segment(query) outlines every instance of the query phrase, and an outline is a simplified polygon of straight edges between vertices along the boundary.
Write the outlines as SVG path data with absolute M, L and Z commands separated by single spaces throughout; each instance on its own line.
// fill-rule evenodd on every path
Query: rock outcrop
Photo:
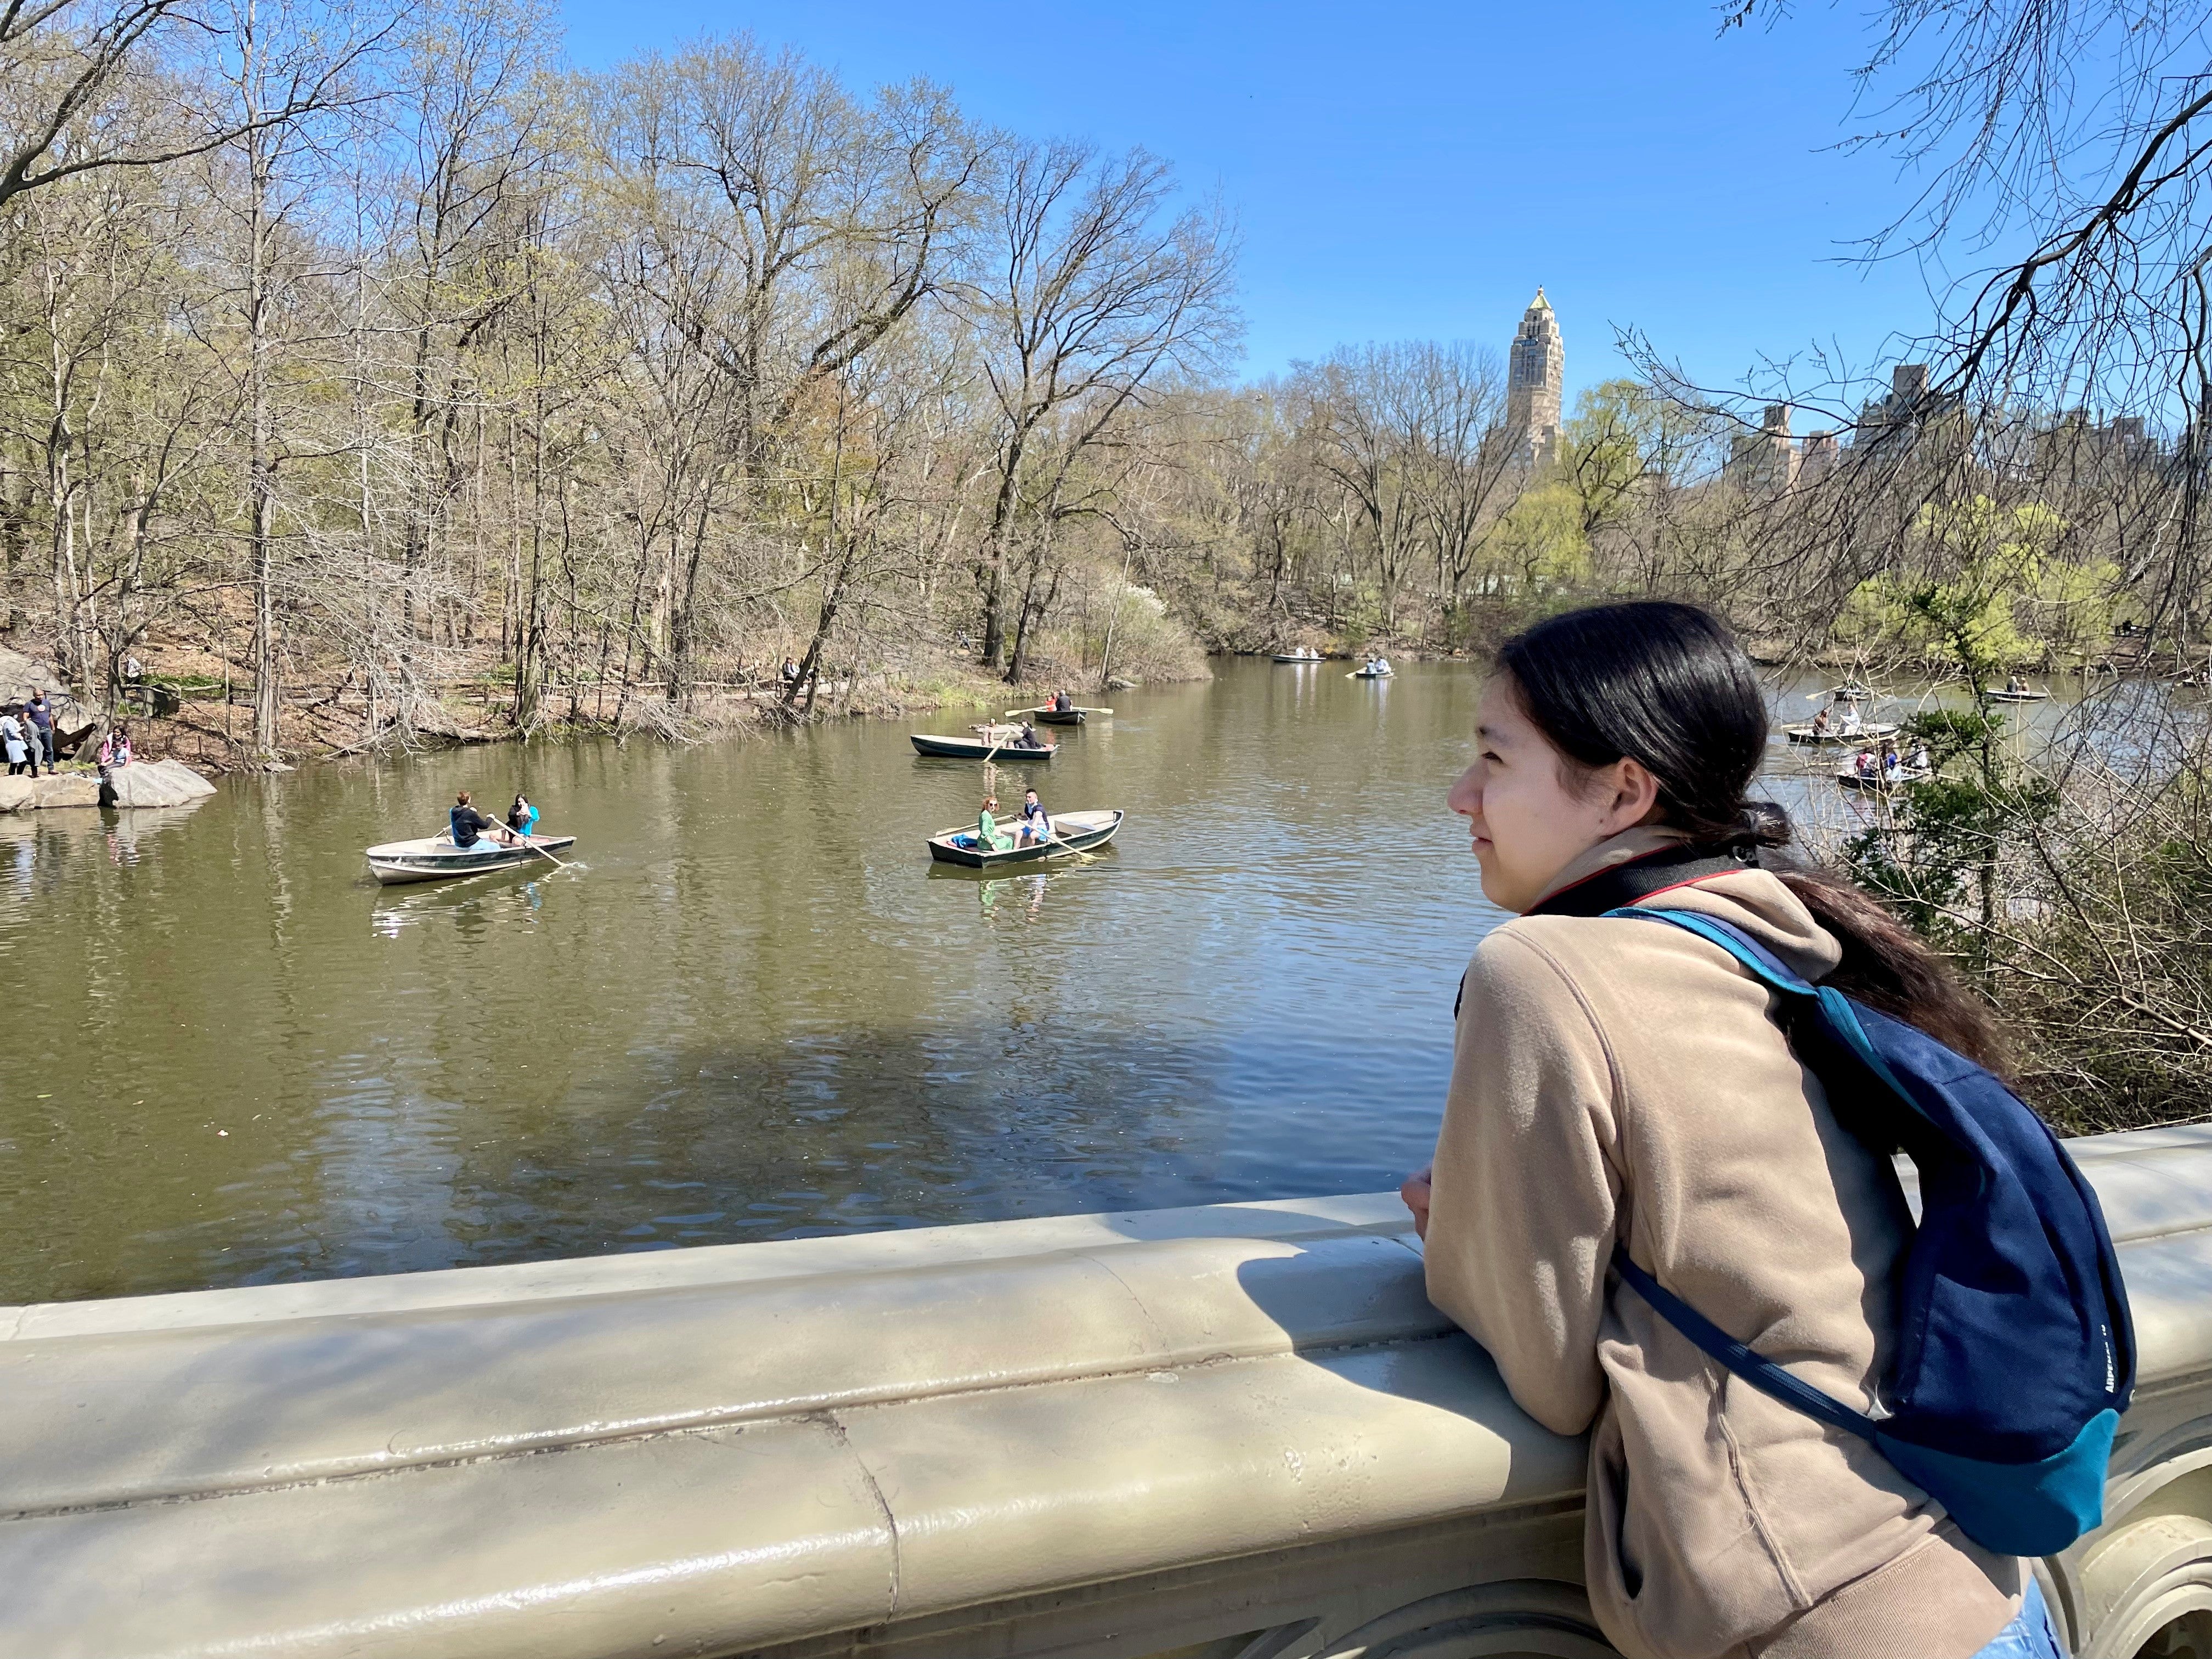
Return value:
M 108 805 L 131 808 L 182 806 L 216 793 L 215 786 L 180 762 L 173 760 L 136 761 L 128 765 L 111 769 L 107 775 Z
M 55 709 L 57 723 L 73 727 L 102 718 L 105 712 L 96 702 L 74 696 L 52 665 L 4 647 L 0 647 L 0 703 L 25 702 L 35 691 L 44 691 Z
M 0 777 L 0 812 L 70 806 L 95 807 L 100 804 L 101 788 L 100 778 L 91 774 L 71 773 L 54 775 Z
M 0 777 L 0 813 L 63 807 L 97 807 L 160 808 L 188 805 L 216 793 L 215 786 L 179 761 L 138 761 L 124 767 L 111 769 L 105 777 L 90 773 L 75 772 L 39 776 Z
M 63 759 L 76 752 L 104 726 L 107 715 L 96 700 L 74 695 L 51 664 L 0 646 L 0 707 L 26 702 L 34 692 L 44 691 L 51 706 L 57 753 Z M 0 811 L 18 810 L 0 805 Z

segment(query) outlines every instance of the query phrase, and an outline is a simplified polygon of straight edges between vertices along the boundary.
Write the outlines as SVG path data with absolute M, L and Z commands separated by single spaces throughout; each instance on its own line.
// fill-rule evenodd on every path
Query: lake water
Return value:
M 1008 808 L 1032 777 L 1053 809 L 1121 806 L 1131 815 L 1117 843 L 1094 861 L 989 878 L 930 864 L 923 838 L 975 811 L 981 767 L 915 757 L 902 724 L 856 722 L 684 749 L 601 742 L 483 749 L 225 781 L 216 798 L 185 812 L 20 814 L 0 827 L 0 1303 L 137 1293 L 1048 1213 L 1386 1188 L 1427 1157 L 1449 1066 L 1454 987 L 1474 943 L 1498 921 L 1443 792 L 1467 760 L 1480 676 L 1461 665 L 1410 665 L 1391 684 L 1349 681 L 1340 663 L 1294 668 L 1231 660 L 1212 684 L 1115 693 L 1116 718 L 1068 732 L 1051 764 L 999 769 Z M 498 809 L 519 787 L 542 806 L 545 831 L 577 835 L 573 867 L 380 890 L 364 873 L 364 845 L 435 830 L 456 787 Z M 1837 794 L 1791 775 L 1776 790 L 1791 804 Z M 958 733 L 975 715 L 947 712 L 915 728 Z

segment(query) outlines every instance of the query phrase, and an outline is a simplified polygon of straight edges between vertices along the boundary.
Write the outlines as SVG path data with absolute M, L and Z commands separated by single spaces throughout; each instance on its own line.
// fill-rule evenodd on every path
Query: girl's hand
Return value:
M 1417 1235 L 1425 1241 L 1429 1218 L 1433 1164 L 1407 1177 L 1400 1189 L 1400 1195 L 1413 1215 Z

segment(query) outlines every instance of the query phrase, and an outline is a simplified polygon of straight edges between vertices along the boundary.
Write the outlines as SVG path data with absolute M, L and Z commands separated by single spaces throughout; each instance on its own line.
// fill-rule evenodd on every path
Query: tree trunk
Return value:
M 787 711 L 795 715 L 803 688 L 808 709 L 811 708 L 814 686 L 821 670 L 822 659 L 856 561 L 857 543 L 848 540 L 832 577 L 825 586 L 817 622 L 795 679 L 785 688 L 783 702 Z
M 1009 440 L 1000 469 L 1000 480 L 984 549 L 983 635 L 981 654 L 981 665 L 988 670 L 999 667 L 1005 645 L 1002 592 L 1006 540 L 1010 528 L 1017 497 L 1017 482 L 1026 436 L 1019 434 Z
M 248 480 L 249 555 L 254 610 L 250 663 L 254 684 L 252 749 L 257 763 L 266 766 L 276 763 L 280 701 L 277 630 L 274 601 L 274 465 L 270 355 L 270 276 L 271 229 L 267 215 L 270 172 L 264 137 L 257 133 L 250 143 L 247 296 L 249 455 Z
M 1056 599 L 1063 572 L 1061 567 L 1054 565 L 1051 581 L 1042 600 L 1032 605 L 1032 599 L 1044 560 L 1042 554 L 1030 573 L 1017 628 L 1012 659 L 1006 678 L 1008 684 L 1019 684 L 1025 672 L 1034 626 L 1040 625 Z

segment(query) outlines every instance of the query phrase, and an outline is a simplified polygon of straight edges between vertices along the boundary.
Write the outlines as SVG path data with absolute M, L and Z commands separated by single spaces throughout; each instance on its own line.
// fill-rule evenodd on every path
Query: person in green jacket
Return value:
M 1014 844 L 1013 836 L 998 830 L 994 816 L 998 803 L 995 796 L 985 796 L 978 818 L 977 844 L 981 848 L 993 851 L 1004 851 L 1011 849 Z

